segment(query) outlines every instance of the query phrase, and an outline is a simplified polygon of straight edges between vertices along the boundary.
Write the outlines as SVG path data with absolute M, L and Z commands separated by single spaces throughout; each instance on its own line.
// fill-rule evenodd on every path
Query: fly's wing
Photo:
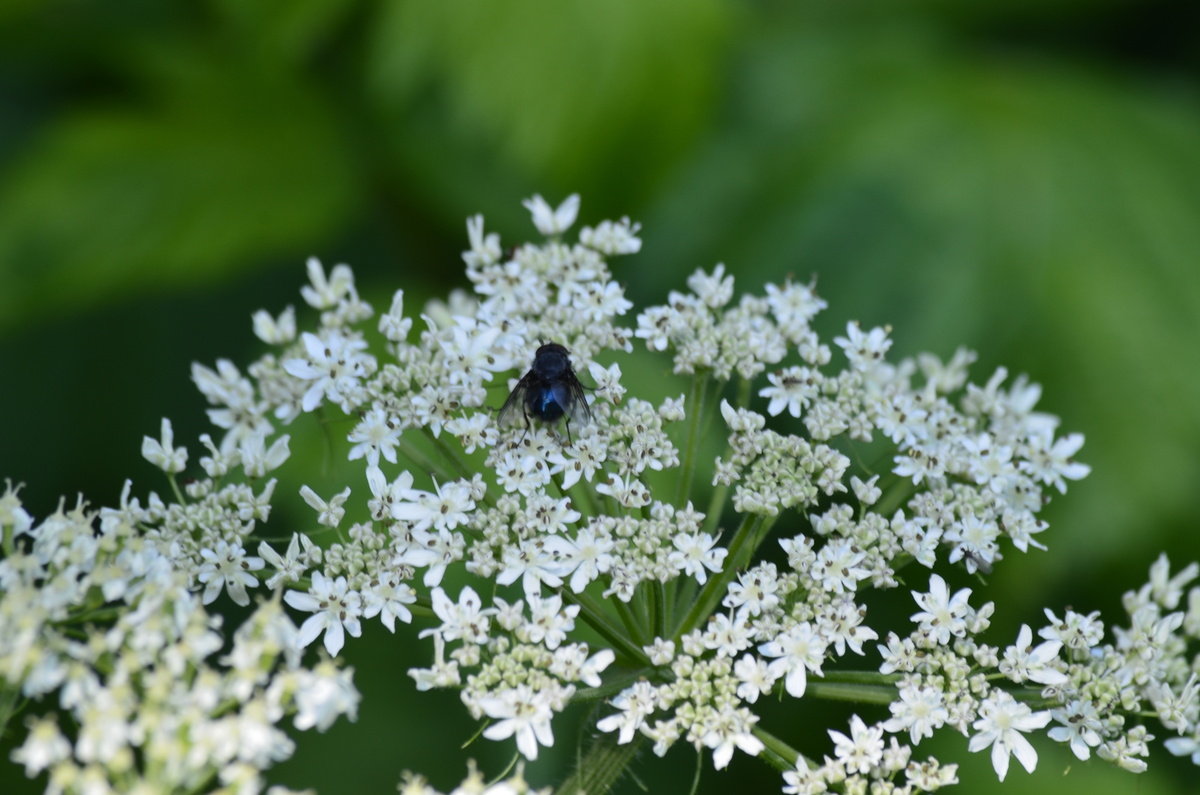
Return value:
M 499 411 L 497 417 L 497 426 L 501 428 L 514 427 L 525 427 L 528 423 L 525 407 L 525 394 L 533 382 L 533 373 L 528 373 L 520 379 Z
M 582 385 L 572 370 L 564 380 L 567 391 L 567 400 L 564 405 L 565 411 L 570 421 L 578 428 L 582 428 L 591 423 L 591 411 Z

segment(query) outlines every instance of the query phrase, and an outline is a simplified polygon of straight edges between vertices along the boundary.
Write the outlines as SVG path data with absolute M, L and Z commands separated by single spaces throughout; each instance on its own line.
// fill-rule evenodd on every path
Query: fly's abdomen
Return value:
M 560 388 L 548 386 L 529 393 L 529 412 L 539 420 L 552 424 L 564 415 L 563 401 L 567 395 L 559 395 Z

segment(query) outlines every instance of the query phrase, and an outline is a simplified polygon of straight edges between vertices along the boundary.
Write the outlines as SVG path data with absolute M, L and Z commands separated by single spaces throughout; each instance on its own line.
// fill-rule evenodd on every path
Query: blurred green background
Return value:
M 403 286 L 411 314 L 425 298 L 465 284 L 459 266 L 467 216 L 481 211 L 508 246 L 534 234 L 520 200 L 538 191 L 553 202 L 580 191 L 582 224 L 627 214 L 644 224 L 644 251 L 613 266 L 638 305 L 661 300 L 694 269 L 725 261 L 743 289 L 815 275 L 830 306 L 818 328 L 837 334 L 848 319 L 893 326 L 898 356 L 928 350 L 948 358 L 961 343 L 978 350 L 977 382 L 1002 364 L 1046 386 L 1041 406 L 1089 438 L 1081 456 L 1095 471 L 1047 508 L 1049 549 L 998 569 L 988 590 L 1003 637 L 1041 619 L 1040 607 L 1113 610 L 1163 549 L 1180 565 L 1200 555 L 1195 529 L 1200 497 L 1200 7 L 1192 0 L 952 0 L 729 3 L 716 0 L 467 3 L 334 0 L 64 1 L 10 0 L 0 6 L 0 475 L 24 482 L 28 508 L 44 517 L 64 494 L 112 505 L 129 476 L 140 493 L 165 486 L 139 457 L 140 440 L 170 415 L 184 444 L 204 429 L 204 404 L 187 377 L 190 362 L 249 361 L 261 351 L 250 333 L 250 312 L 296 304 L 306 256 L 349 262 L 376 307 Z M 277 769 L 277 780 L 329 792 L 392 792 L 400 769 L 417 768 L 446 790 L 461 778 L 465 754 L 498 773 L 512 747 L 483 741 L 458 749 L 475 731 L 453 693 L 413 694 L 405 669 L 428 662 L 430 645 L 369 623 L 365 639 L 346 647 L 365 697 L 359 721 L 301 740 L 296 758 Z M 1200 771 L 1156 746 L 1149 773 L 1135 778 L 1046 746 L 1036 775 L 1010 770 L 1010 792 L 1191 794 Z M 845 729 L 844 710 L 801 715 L 791 703 L 766 723 L 818 756 L 831 750 L 824 727 Z M 664 762 L 648 755 L 625 791 L 686 792 L 695 755 L 680 746 Z M 704 773 L 703 792 L 778 791 L 778 777 L 741 755 L 726 774 Z M 558 744 L 528 771 L 533 783 L 552 783 L 575 755 L 583 713 L 555 725 Z M 960 771 L 967 793 L 999 792 L 984 754 Z M 16 768 L 2 767 L 3 792 L 33 791 Z M 950 738 L 946 757 L 966 757 L 965 740 Z

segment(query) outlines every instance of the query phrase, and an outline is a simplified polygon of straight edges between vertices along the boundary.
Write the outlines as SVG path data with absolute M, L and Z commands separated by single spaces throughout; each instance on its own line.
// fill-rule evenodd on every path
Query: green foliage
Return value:
M 1200 116 L 1175 92 L 1146 93 L 1142 82 L 1014 52 L 980 54 L 923 31 L 839 24 L 808 35 L 763 29 L 738 85 L 744 108 L 668 192 L 673 198 L 645 221 L 666 236 L 647 240 L 659 264 L 656 292 L 676 272 L 708 257 L 773 278 L 819 276 L 823 292 L 851 302 L 864 323 L 894 323 L 902 349 L 951 351 L 943 341 L 971 339 L 987 361 L 1020 362 L 1060 402 L 1053 408 L 1103 443 L 1087 451 L 1096 474 L 1078 524 L 1060 529 L 1091 563 L 1128 543 L 1128 528 L 1143 522 L 1147 505 L 1179 504 L 1200 474 L 1194 452 L 1200 441 L 1200 373 L 1182 364 L 1178 353 L 1200 346 L 1200 269 L 1195 266 L 1200 237 L 1194 214 L 1200 207 Z M 1170 528 L 1160 524 L 1144 530 L 1162 543 Z M 1077 557 L 1060 559 L 1058 575 L 1081 562 Z M 1149 467 L 1129 467 L 1138 458 L 1162 463 Z
M 179 90 L 144 108 L 95 108 L 72 112 L 52 124 L 12 170 L 0 191 L 0 268 L 5 287 L 0 302 L 0 317 L 7 326 L 67 306 L 113 298 L 131 290 L 206 281 L 289 251 L 295 258 L 346 223 L 358 202 L 358 178 L 327 110 L 300 86 L 225 64 L 191 74 L 202 63 L 177 61 L 169 65 L 186 74 Z

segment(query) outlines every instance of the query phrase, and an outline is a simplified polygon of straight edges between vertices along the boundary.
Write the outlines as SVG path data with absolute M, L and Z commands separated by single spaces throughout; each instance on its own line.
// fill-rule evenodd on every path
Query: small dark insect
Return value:
M 498 424 L 502 427 L 514 425 L 523 417 L 527 432 L 532 419 L 547 424 L 553 424 L 565 415 L 568 442 L 572 443 L 570 429 L 572 419 L 579 425 L 586 425 L 590 420 L 590 411 L 583 389 L 571 365 L 568 349 L 556 343 L 547 343 L 537 348 L 531 368 L 520 380 L 499 411 Z

